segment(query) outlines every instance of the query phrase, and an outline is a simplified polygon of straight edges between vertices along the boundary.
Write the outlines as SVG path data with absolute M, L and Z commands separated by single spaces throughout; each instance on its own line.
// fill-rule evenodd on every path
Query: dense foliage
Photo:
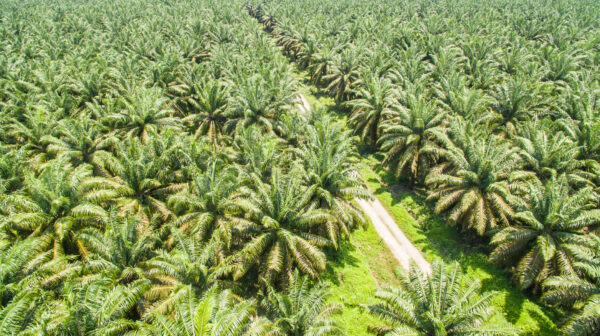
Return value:
M 331 317 L 340 307 L 328 301 L 327 286 L 318 280 L 346 238 L 366 221 L 353 199 L 370 197 L 357 171 L 359 158 L 356 143 L 361 140 L 365 151 L 382 152 L 382 164 L 404 183 L 425 194 L 433 210 L 490 253 L 490 259 L 513 276 L 515 286 L 568 315 L 559 322 L 565 335 L 595 335 L 600 333 L 600 238 L 596 235 L 600 221 L 600 9 L 598 1 L 354 0 L 257 1 L 175 0 L 103 1 L 99 0 L 0 0 L 0 331 L 1 335 L 340 335 L 344 330 Z M 382 303 L 363 307 L 389 324 L 372 330 L 382 334 L 512 334 L 519 331 L 491 325 L 485 304 L 492 294 L 479 293 L 479 282 L 462 278 L 459 266 L 436 263 L 429 278 L 412 270 L 399 288 L 381 289 L 375 295 Z M 306 72 L 309 82 L 332 99 L 350 129 L 323 110 L 308 114 L 300 107 L 298 70 Z
M 363 141 L 366 150 L 384 153 L 383 164 L 401 181 L 426 194 L 435 212 L 443 216 L 449 224 L 458 226 L 474 242 L 488 246 L 491 259 L 511 273 L 518 288 L 541 294 L 565 277 L 597 285 L 597 278 L 582 269 L 600 267 L 596 232 L 600 219 L 598 188 L 598 133 L 600 122 L 600 93 L 599 4 L 594 1 L 414 1 L 332 1 L 254 1 L 247 9 L 278 42 L 300 69 L 306 71 L 314 84 L 336 101 L 337 110 L 347 114 L 348 124 Z M 581 302 L 573 307 L 574 315 L 564 325 L 564 333 L 571 335 L 594 335 L 600 333 L 599 313 L 594 295 L 586 306 Z
M 351 199 L 368 196 L 365 187 L 354 173 L 357 153 L 352 136 L 339 123 L 322 114 L 299 116 L 297 107 L 298 87 L 292 66 L 254 19 L 247 15 L 241 2 L 197 1 L 90 1 L 3 1 L 0 5 L 2 51 L 0 57 L 0 327 L 1 335 L 336 335 L 344 333 L 329 316 L 339 309 L 327 303 L 328 291 L 324 284 L 313 285 L 340 244 L 364 219 Z

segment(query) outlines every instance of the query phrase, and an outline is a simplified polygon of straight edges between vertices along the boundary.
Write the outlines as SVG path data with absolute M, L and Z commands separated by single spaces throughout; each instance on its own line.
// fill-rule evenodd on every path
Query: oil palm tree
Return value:
M 104 279 L 99 279 L 94 281 L 84 282 L 74 281 L 64 286 L 61 299 L 48 302 L 45 311 L 46 313 L 33 330 L 34 334 L 57 335 L 70 335 L 87 334 L 92 335 L 107 327 L 124 320 L 129 316 L 139 316 L 139 304 L 150 283 L 146 280 L 138 280 L 128 284 L 115 284 Z
M 340 54 L 334 55 L 328 68 L 328 72 L 321 79 L 327 84 L 327 89 L 334 98 L 337 103 L 341 103 L 347 101 L 358 80 L 358 59 L 356 51 L 349 49 L 344 51 Z
M 160 144 L 161 138 L 153 139 L 151 143 L 144 144 L 136 138 L 131 138 L 116 149 L 116 155 L 106 152 L 98 156 L 99 164 L 106 177 L 97 177 L 88 179 L 81 185 L 85 192 L 85 198 L 97 204 L 104 204 L 113 203 L 118 209 L 120 217 L 131 213 L 139 218 L 139 230 L 150 230 L 152 226 L 157 226 L 174 215 L 165 203 L 168 196 L 184 188 L 186 183 L 177 182 L 175 171 L 166 168 L 170 166 L 169 160 L 173 152 L 168 148 L 161 148 Z
M 206 82 L 201 86 L 195 83 L 190 84 L 190 86 L 185 88 L 186 92 L 183 98 L 185 103 L 190 106 L 185 108 L 182 121 L 186 128 L 196 137 L 203 135 L 207 135 L 213 144 L 218 143 L 225 124 L 228 119 L 228 106 L 229 101 L 228 94 L 224 86 L 217 81 L 211 80 Z
M 100 227 L 104 225 L 108 214 L 103 208 L 88 201 L 82 196 L 81 185 L 82 181 L 91 177 L 91 166 L 83 165 L 73 168 L 63 160 L 54 160 L 47 165 L 38 176 L 30 173 L 25 176 L 24 194 L 12 194 L 6 197 L 3 204 L 5 208 L 3 212 L 7 214 L 6 221 L 6 232 L 14 239 L 25 237 L 36 237 L 43 238 L 43 246 L 40 250 L 39 259 L 46 260 L 62 257 L 66 254 L 75 254 L 80 253 L 78 243 L 73 234 L 85 227 Z
M 435 261 L 431 275 L 422 274 L 417 267 L 411 267 L 410 271 L 403 273 L 400 287 L 383 288 L 378 289 L 375 296 L 381 303 L 364 306 L 370 313 L 386 322 L 388 325 L 370 328 L 380 335 L 465 335 L 471 334 L 500 335 L 518 335 L 517 331 L 512 329 L 492 325 L 489 321 L 493 311 L 490 307 L 490 303 L 495 293 L 487 293 L 481 294 L 481 281 L 469 279 L 464 276 L 458 263 L 447 265 L 440 261 Z
M 579 147 L 568 137 L 560 131 L 556 131 L 552 129 L 552 124 L 548 119 L 543 120 L 533 120 L 521 125 L 514 139 L 517 144 L 521 148 L 520 155 L 526 163 L 526 168 L 533 171 L 543 181 L 547 181 L 550 177 L 562 174 L 566 174 L 571 184 L 578 186 L 589 184 L 590 175 L 583 170 L 585 162 L 578 159 L 579 153 Z
M 233 198 L 233 207 L 232 214 L 237 218 L 239 235 L 239 249 L 227 260 L 224 272 L 231 273 L 235 281 L 246 274 L 253 268 L 257 269 L 260 280 L 271 283 L 279 279 L 285 281 L 291 279 L 293 267 L 298 267 L 304 273 L 316 279 L 326 265 L 326 257 L 321 248 L 330 244 L 329 240 L 310 231 L 334 219 L 326 210 L 307 208 L 313 192 L 302 187 L 295 172 L 287 176 L 282 174 L 276 168 L 271 176 L 269 184 L 263 183 L 256 174 L 252 176 L 252 188 L 245 188 L 238 196 Z
M 84 257 L 84 267 L 93 270 L 102 270 L 101 278 L 113 279 L 120 283 L 127 283 L 144 278 L 145 274 L 143 263 L 156 255 L 155 249 L 159 246 L 160 242 L 159 236 L 155 232 L 145 233 L 138 230 L 138 219 L 134 217 L 127 217 L 123 218 L 118 216 L 116 209 L 111 209 L 104 228 L 85 228 L 76 233 L 76 238 L 79 243 L 79 247 Z
M 289 99 L 278 99 L 261 77 L 256 75 L 245 78 L 245 80 L 238 84 L 237 90 L 233 93 L 231 119 L 227 121 L 226 129 L 232 131 L 239 127 L 246 128 L 252 125 L 256 125 L 268 131 L 273 131 L 277 126 L 279 115 L 289 108 L 291 101 L 291 97 Z
M 22 188 L 24 183 L 25 173 L 27 166 L 27 162 L 26 149 L 23 147 L 17 150 L 12 149 L 0 143 L 0 196 L 0 200 L 5 196 Z
M 117 140 L 113 137 L 106 135 L 98 123 L 86 115 L 82 115 L 76 119 L 65 119 L 60 121 L 57 126 L 57 136 L 47 135 L 42 138 L 42 141 L 47 144 L 47 151 L 57 156 L 67 156 L 74 165 L 83 163 L 94 163 L 94 155 L 97 151 L 109 149 Z
M 575 110 L 570 113 L 574 117 L 566 116 L 558 120 L 557 122 L 561 130 L 572 139 L 575 144 L 577 144 L 579 151 L 578 159 L 583 160 L 591 160 L 600 161 L 600 121 L 593 109 L 593 106 L 586 104 L 576 104 Z
M 389 166 L 396 177 L 407 178 L 411 183 L 423 181 L 428 169 L 436 162 L 432 131 L 445 127 L 447 114 L 435 108 L 433 104 L 425 102 L 423 98 L 411 97 L 409 107 L 398 105 L 388 111 L 382 126 L 382 134 L 379 139 L 380 147 L 386 154 L 383 164 Z
M 236 135 L 234 146 L 236 154 L 235 160 L 243 169 L 242 171 L 248 174 L 255 174 L 259 176 L 264 180 L 268 180 L 270 178 L 273 168 L 278 166 L 284 162 L 286 156 L 284 142 L 279 138 L 269 133 L 262 133 L 258 127 L 248 127 L 239 131 Z
M 536 292 L 547 277 L 555 275 L 570 276 L 576 275 L 575 264 L 579 262 L 589 262 L 589 256 L 598 254 L 596 240 L 586 232 L 593 229 L 600 223 L 600 212 L 592 207 L 595 195 L 590 188 L 585 188 L 571 194 L 567 179 L 564 174 L 557 177 L 552 177 L 544 186 L 539 183 L 531 185 L 530 189 L 528 206 L 518 209 L 513 216 L 514 220 L 512 226 L 504 228 L 493 235 L 491 243 L 494 248 L 489 258 L 494 262 L 508 265 L 514 275 L 515 280 L 520 289 L 526 289 L 532 287 Z
M 32 110 L 28 110 L 20 119 L 13 119 L 8 130 L 7 135 L 13 143 L 17 143 L 26 148 L 29 161 L 33 168 L 38 169 L 42 168 L 52 157 L 47 151 L 46 144 L 43 140 L 46 135 L 54 134 L 58 120 L 56 115 L 42 107 L 37 107 Z
M 108 115 L 103 118 L 102 122 L 106 124 L 111 124 L 116 126 L 115 134 L 123 138 L 134 137 L 141 139 L 143 143 L 147 142 L 150 138 L 150 134 L 155 134 L 162 130 L 169 128 L 177 129 L 181 128 L 179 120 L 173 117 L 173 113 L 164 95 L 160 89 L 156 88 L 147 89 L 142 87 L 137 89 L 121 100 L 123 107 L 122 111 Z
M 221 242 L 214 240 L 207 244 L 193 237 L 188 237 L 176 228 L 170 227 L 174 247 L 169 251 L 157 251 L 156 256 L 144 263 L 145 277 L 152 281 L 152 286 L 145 296 L 153 305 L 149 307 L 149 311 L 167 315 L 172 313 L 181 295 L 190 295 L 189 289 L 197 297 L 201 297 L 216 282 L 210 270 L 219 261 L 216 252 Z
M 300 146 L 299 157 L 304 167 L 302 177 L 306 185 L 314 192 L 311 202 L 312 207 L 329 210 L 333 216 L 334 221 L 328 221 L 321 234 L 327 236 L 337 249 L 341 233 L 350 236 L 350 230 L 366 222 L 361 211 L 352 201 L 356 198 L 370 198 L 368 191 L 355 170 L 357 159 L 357 154 L 348 130 L 343 130 L 343 125 L 336 122 L 326 115 L 313 112 L 312 125 L 306 129 L 306 141 Z
M 592 266 L 588 265 L 577 265 L 580 269 L 587 279 L 574 276 L 556 276 L 548 278 L 544 283 L 545 292 L 542 299 L 551 304 L 557 304 L 568 307 L 577 308 L 562 327 L 562 334 L 570 336 L 589 336 L 597 334 L 600 330 L 600 314 L 597 309 L 600 303 L 600 270 L 597 264 Z
M 167 315 L 154 312 L 146 315 L 143 321 L 133 322 L 124 319 L 115 321 L 102 329 L 98 329 L 95 335 L 122 335 L 126 332 L 130 334 L 140 334 L 156 336 L 161 335 L 188 336 L 278 336 L 282 334 L 273 333 L 269 323 L 263 318 L 256 318 L 256 304 L 253 300 L 241 301 L 237 300 L 234 294 L 228 291 L 210 293 L 201 298 L 196 297 L 189 288 L 187 295 L 182 295 L 177 304 L 174 313 Z
M 343 335 L 342 330 L 330 316 L 341 311 L 341 307 L 335 303 L 326 303 L 329 296 L 328 288 L 321 283 L 313 285 L 307 276 L 301 276 L 296 269 L 288 289 L 284 292 L 278 292 L 272 287 L 268 285 L 267 294 L 263 302 L 264 309 L 267 317 L 271 320 L 274 328 L 283 335 L 291 335 L 304 336 L 313 335 L 317 336 L 322 335 Z
M 448 134 L 438 131 L 431 133 L 440 146 L 437 150 L 444 161 L 430 171 L 425 183 L 432 188 L 427 200 L 435 201 L 435 213 L 447 213 L 450 223 L 459 224 L 465 229 L 474 230 L 477 234 L 482 235 L 491 229 L 509 225 L 509 218 L 513 215 L 514 191 L 519 189 L 520 181 L 532 176 L 519 168 L 521 164 L 517 153 L 518 149 L 514 147 L 508 142 L 494 135 L 487 134 L 485 129 L 477 128 L 457 117 L 450 123 L 451 127 Z
M 227 209 L 231 204 L 230 198 L 237 190 L 239 183 L 239 170 L 232 165 L 227 165 L 224 161 L 215 160 L 208 164 L 208 169 L 204 172 L 196 172 L 188 188 L 181 192 L 169 197 L 168 203 L 178 217 L 173 224 L 177 226 L 184 232 L 196 235 L 203 240 L 207 240 L 212 237 L 216 237 L 224 244 L 226 249 L 231 248 L 233 220 L 227 215 Z
M 386 115 L 392 113 L 392 107 L 396 102 L 393 97 L 392 85 L 388 79 L 376 77 L 368 80 L 364 83 L 364 87 L 359 90 L 358 98 L 346 103 L 352 110 L 352 114 L 349 121 L 353 126 L 356 133 L 360 135 L 363 141 L 368 142 L 372 150 L 376 149 L 378 140 L 381 135 L 381 125 Z
M 518 77 L 508 82 L 495 86 L 492 94 L 493 100 L 490 112 L 482 117 L 488 122 L 501 130 L 510 134 L 514 133 L 518 122 L 538 116 L 548 104 L 545 100 L 540 98 L 544 96 L 542 92 L 543 88 L 527 82 Z

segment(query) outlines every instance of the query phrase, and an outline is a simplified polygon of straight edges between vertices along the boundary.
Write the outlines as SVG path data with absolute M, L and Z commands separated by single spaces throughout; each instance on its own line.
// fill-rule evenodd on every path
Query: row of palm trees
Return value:
M 594 37 L 600 27 L 589 18 L 600 10 L 595 3 L 570 1 L 552 5 L 536 2 L 521 6 L 512 2 L 494 1 L 484 5 L 475 1 L 461 1 L 457 3 L 402 1 L 400 7 L 384 1 L 323 2 L 307 1 L 300 4 L 285 2 L 247 5 L 248 12 L 262 24 L 299 68 L 307 71 L 312 82 L 330 95 L 341 109 L 349 112 L 348 124 L 371 150 L 385 153 L 383 164 L 399 179 L 425 192 L 435 211 L 468 234 L 489 241 L 490 259 L 511 273 L 518 288 L 539 293 L 549 305 L 558 305 L 578 311 L 564 326 L 564 333 L 570 335 L 592 335 L 598 332 L 600 317 L 595 310 L 593 293 L 570 296 L 567 290 L 572 282 L 593 287 L 598 285 L 594 270 L 600 266 L 597 226 L 600 222 L 598 171 L 600 127 L 598 55 Z
M 241 3 L 169 1 L 68 2 L 51 0 L 36 2 L 5 1 L 1 5 L 3 25 L 0 30 L 7 52 L 0 56 L 0 297 L 0 335 L 341 335 L 344 331 L 331 316 L 342 308 L 329 302 L 327 284 L 317 282 L 343 239 L 366 221 L 352 199 L 368 195 L 356 173 L 357 152 L 352 135 L 340 124 L 321 112 L 304 117 L 296 114 L 297 88 L 292 68 L 257 22 L 245 14 Z

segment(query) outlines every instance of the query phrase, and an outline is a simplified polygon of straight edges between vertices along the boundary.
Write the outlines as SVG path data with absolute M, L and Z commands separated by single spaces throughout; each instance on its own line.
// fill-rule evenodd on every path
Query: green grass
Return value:
M 374 296 L 376 288 L 399 284 L 394 271 L 399 265 L 387 247 L 370 224 L 366 228 L 357 230 L 353 234 L 351 240 L 341 244 L 339 251 L 335 253 L 333 262 L 329 263 L 327 271 L 322 278 L 330 283 L 331 301 L 342 304 L 344 309 L 341 313 L 334 316 L 339 325 L 343 328 L 348 336 L 361 335 L 374 335 L 368 333 L 367 328 L 374 325 L 383 325 L 384 323 L 368 313 L 359 305 L 375 303 Z
M 422 251 L 428 261 L 441 259 L 447 262 L 458 261 L 467 276 L 481 281 L 483 290 L 498 292 L 492 302 L 496 312 L 491 321 L 496 323 L 505 324 L 510 323 L 522 331 L 524 335 L 538 336 L 545 335 L 557 335 L 558 331 L 554 323 L 557 317 L 553 312 L 536 303 L 534 299 L 528 297 L 511 284 L 507 275 L 501 269 L 490 263 L 483 248 L 479 247 L 471 247 L 472 244 L 453 227 L 448 227 L 442 219 L 434 214 L 422 197 L 394 183 L 395 179 L 379 166 L 380 159 L 370 155 L 365 161 L 366 167 L 361 170 L 361 174 L 365 179 L 370 189 L 394 218 L 399 227 L 413 244 Z

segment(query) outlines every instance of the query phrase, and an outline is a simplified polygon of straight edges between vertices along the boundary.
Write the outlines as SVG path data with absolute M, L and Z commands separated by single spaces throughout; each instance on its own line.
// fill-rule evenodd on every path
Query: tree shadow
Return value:
M 341 241 L 339 247 L 337 251 L 332 249 L 326 252 L 329 261 L 327 264 L 325 272 L 322 273 L 321 279 L 332 283 L 336 285 L 340 285 L 339 273 L 335 270 L 349 266 L 354 267 L 358 266 L 359 259 L 352 255 L 353 252 L 357 251 L 357 247 L 349 240 L 345 239 L 346 240 Z

